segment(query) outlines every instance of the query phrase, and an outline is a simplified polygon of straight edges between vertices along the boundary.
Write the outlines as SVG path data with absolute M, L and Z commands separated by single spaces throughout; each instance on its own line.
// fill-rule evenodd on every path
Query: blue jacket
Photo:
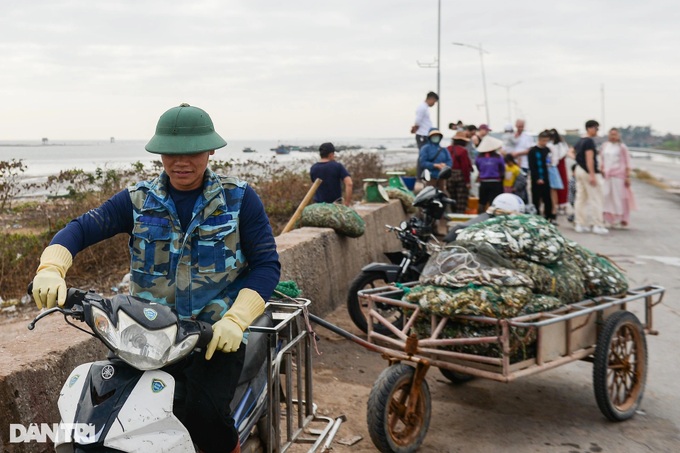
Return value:
M 207 169 L 202 191 L 196 200 L 179 207 L 172 200 L 168 190 L 168 179 L 165 173 L 155 180 L 141 183 L 120 192 L 103 204 L 71 222 L 53 238 L 51 244 L 60 244 L 67 248 L 73 256 L 88 246 L 119 233 L 130 234 L 131 272 L 131 293 L 174 308 L 181 318 L 193 317 L 212 323 L 220 319 L 231 305 L 240 289 L 249 288 L 258 292 L 263 299 L 268 300 L 279 279 L 280 268 L 276 246 L 269 223 L 260 199 L 251 188 L 241 181 L 219 176 Z M 183 209 L 190 220 L 185 230 L 180 223 Z
M 428 143 L 422 147 L 419 153 L 419 163 L 420 171 L 427 169 L 431 172 L 432 178 L 438 178 L 439 170 L 434 167 L 434 164 L 439 163 L 443 163 L 450 167 L 453 165 L 451 157 L 447 149 L 440 146 L 440 144 L 434 144 L 428 140 Z

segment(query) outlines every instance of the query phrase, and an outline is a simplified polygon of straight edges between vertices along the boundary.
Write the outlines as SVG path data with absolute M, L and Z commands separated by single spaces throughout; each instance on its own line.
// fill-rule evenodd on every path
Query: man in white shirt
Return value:
M 516 122 L 516 132 L 510 139 L 506 152 L 512 154 L 519 166 L 527 173 L 529 168 L 527 156 L 530 148 L 532 148 L 535 144 L 534 139 L 524 131 L 525 123 L 524 119 L 518 119 Z
M 429 132 L 433 125 L 429 115 L 429 108 L 433 106 L 438 100 L 438 95 L 434 92 L 429 92 L 426 97 L 426 100 L 424 101 L 417 107 L 416 112 L 415 124 L 411 129 L 411 133 L 416 133 L 416 143 L 419 150 L 427 143 Z

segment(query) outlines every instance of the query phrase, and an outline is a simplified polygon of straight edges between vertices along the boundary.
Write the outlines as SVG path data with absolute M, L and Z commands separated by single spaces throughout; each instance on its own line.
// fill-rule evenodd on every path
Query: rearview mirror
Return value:
M 427 182 L 430 182 L 431 180 L 431 174 L 429 170 L 430 169 L 424 169 L 421 175 L 421 179 L 422 179 Z
M 444 167 L 444 168 L 440 170 L 439 176 L 438 179 L 443 179 L 445 180 L 450 178 L 452 174 L 452 169 L 449 167 Z

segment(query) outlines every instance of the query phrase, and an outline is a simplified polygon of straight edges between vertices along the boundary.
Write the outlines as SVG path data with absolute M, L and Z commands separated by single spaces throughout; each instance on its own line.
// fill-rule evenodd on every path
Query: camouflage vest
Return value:
M 222 318 L 241 288 L 237 278 L 248 266 L 240 249 L 239 214 L 246 186 L 245 182 L 232 177 L 219 176 L 207 169 L 203 190 L 194 207 L 191 221 L 185 234 L 182 230 L 175 206 L 166 189 L 168 182 L 167 174 L 163 173 L 156 179 L 142 182 L 128 189 L 133 207 L 134 225 L 129 244 L 131 259 L 131 294 L 139 296 L 174 308 L 181 318 L 196 318 L 212 323 Z

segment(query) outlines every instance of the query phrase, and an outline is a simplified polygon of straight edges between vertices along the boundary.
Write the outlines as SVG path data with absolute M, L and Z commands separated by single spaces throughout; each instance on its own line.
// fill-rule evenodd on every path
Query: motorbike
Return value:
M 444 214 L 446 206 L 455 206 L 455 200 L 446 197 L 445 193 L 437 188 L 440 180 L 448 179 L 451 175 L 451 168 L 445 167 L 441 171 L 434 185 L 430 185 L 421 190 L 414 199 L 413 206 L 419 208 L 421 212 L 419 216 L 414 216 L 397 227 L 386 225 L 387 231 L 396 233 L 403 247 L 401 251 L 384 253 L 390 263 L 374 262 L 364 266 L 351 283 L 347 298 L 347 307 L 350 318 L 357 327 L 365 333 L 368 331 L 367 313 L 368 305 L 361 302 L 357 293 L 361 290 L 386 286 L 390 284 L 410 282 L 418 279 L 429 257 L 427 243 L 434 237 L 438 221 Z M 379 305 L 375 309 L 396 327 L 400 327 L 403 320 L 402 312 L 393 306 Z M 389 334 L 389 329 L 380 323 L 374 323 L 373 328 L 378 333 Z M 424 170 L 423 179 L 429 182 L 429 170 Z
M 81 364 L 72 371 L 61 389 L 58 404 L 61 420 L 55 442 L 56 453 L 97 453 L 151 451 L 194 453 L 196 449 L 187 430 L 172 411 L 183 390 L 173 377 L 161 369 L 205 348 L 212 337 L 212 325 L 201 321 L 180 319 L 171 308 L 133 296 L 117 295 L 109 299 L 91 292 L 70 288 L 64 307 L 55 307 L 42 312 L 27 327 L 32 331 L 39 320 L 55 313 L 62 313 L 68 324 L 97 338 L 111 351 L 107 360 Z M 243 370 L 230 407 L 243 446 L 256 425 L 264 438 L 270 433 L 267 422 L 267 365 L 268 345 L 265 334 L 250 331 Z M 272 327 L 271 314 L 265 313 L 253 322 L 253 326 Z M 77 326 L 71 320 L 84 322 L 90 331 Z M 83 425 L 92 428 L 83 431 Z

